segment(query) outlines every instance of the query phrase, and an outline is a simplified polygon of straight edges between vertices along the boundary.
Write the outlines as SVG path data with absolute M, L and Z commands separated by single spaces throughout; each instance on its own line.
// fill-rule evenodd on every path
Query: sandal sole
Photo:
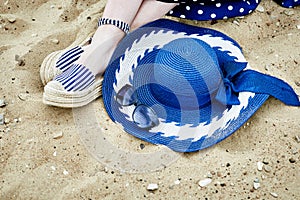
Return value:
M 87 89 L 83 91 L 73 92 L 67 92 L 67 91 L 49 87 L 46 86 L 44 90 L 43 97 L 43 103 L 47 105 L 66 108 L 70 108 L 81 107 L 88 104 L 102 95 L 102 85 L 103 77 L 97 77 L 95 82 Z

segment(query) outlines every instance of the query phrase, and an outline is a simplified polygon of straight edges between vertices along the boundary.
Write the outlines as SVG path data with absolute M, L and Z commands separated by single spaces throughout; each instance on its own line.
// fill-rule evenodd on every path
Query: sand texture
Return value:
M 278 199 L 293 200 L 300 199 L 300 138 L 299 108 L 286 106 L 272 97 L 255 113 L 247 123 L 227 139 L 212 147 L 199 152 L 182 154 L 172 152 L 164 147 L 150 144 L 137 139 L 122 131 L 120 127 L 111 122 L 106 114 L 101 98 L 84 108 L 72 109 L 65 109 L 47 106 L 42 103 L 43 86 L 39 74 L 39 68 L 44 58 L 51 52 L 68 47 L 77 39 L 85 38 L 96 29 L 98 19 L 102 14 L 106 1 L 88 0 L 34 0 L 30 1 L 0 0 L 0 100 L 5 100 L 6 104 L 0 104 L 0 114 L 4 116 L 4 124 L 0 125 L 0 199 L 108 199 L 207 199 L 211 200 L 222 199 Z M 264 10 L 256 11 L 246 17 L 226 20 L 215 23 L 180 20 L 193 25 L 212 28 L 223 32 L 235 39 L 242 46 L 246 58 L 254 69 L 280 78 L 288 82 L 300 95 L 300 7 L 293 9 L 282 8 L 273 1 L 263 0 L 261 4 Z M 204 187 L 199 186 L 199 180 L 208 179 L 200 184 L 208 184 Z M 152 186 L 153 192 L 147 189 L 148 185 Z M 258 168 L 257 163 L 262 164 L 262 169 Z

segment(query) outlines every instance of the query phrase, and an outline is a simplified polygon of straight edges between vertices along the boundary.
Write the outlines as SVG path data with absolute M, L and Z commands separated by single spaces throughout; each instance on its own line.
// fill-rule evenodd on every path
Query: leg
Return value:
M 102 17 L 106 18 L 117 19 L 127 23 L 135 28 L 142 25 L 161 17 L 176 5 L 178 4 L 173 3 L 165 3 L 154 0 L 133 0 L 127 1 L 113 0 L 109 0 L 106 6 Z M 82 54 L 77 62 L 85 66 L 90 69 L 94 75 L 100 74 L 104 72 L 107 64 L 116 46 L 119 42 L 125 35 L 121 30 L 113 25 L 105 25 L 99 27 L 93 37 L 92 43 L 86 48 L 84 53 Z
M 81 56 L 77 62 L 84 65 L 92 71 L 94 75 L 98 74 L 103 73 L 110 58 L 115 48 L 118 43 L 126 34 L 118 28 L 112 25 L 99 26 L 94 35 L 92 42 Z M 131 24 L 136 15 L 143 0 L 132 0 L 128 1 L 112 0 L 108 0 L 102 17 L 105 18 L 117 19 L 127 23 Z
M 98 27 L 93 37 L 91 44 L 85 47 L 83 52 L 78 60 L 66 71 L 54 79 L 55 83 L 64 87 L 66 91 L 79 91 L 84 90 L 94 83 L 96 74 L 102 74 L 105 70 L 113 52 L 119 42 L 125 35 L 125 33 L 114 25 L 105 25 Z M 135 28 L 148 22 L 159 18 L 165 14 L 170 9 L 177 4 L 164 3 L 153 0 L 132 0 L 128 1 L 122 0 L 108 0 L 103 16 L 103 18 L 109 18 L 119 20 L 134 26 Z
M 166 3 L 154 0 L 144 0 L 140 8 L 131 25 L 131 29 L 133 30 L 147 23 L 158 19 L 165 15 L 165 14 L 177 5 L 179 4 L 177 3 Z

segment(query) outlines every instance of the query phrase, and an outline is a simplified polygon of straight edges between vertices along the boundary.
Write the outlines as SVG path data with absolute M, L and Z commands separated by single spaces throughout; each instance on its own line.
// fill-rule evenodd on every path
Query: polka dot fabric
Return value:
M 284 7 L 289 8 L 296 7 L 294 6 L 299 6 L 300 4 L 300 0 L 283 0 L 285 1 L 280 0 L 276 0 L 277 3 Z
M 214 20 L 225 19 L 239 16 L 243 16 L 249 14 L 254 11 L 260 2 L 260 0 L 158 0 L 160 1 L 170 3 L 179 3 L 179 5 L 175 7 L 167 14 L 171 16 L 187 19 L 198 20 Z M 300 0 L 276 0 L 279 4 L 285 7 L 293 7 L 299 5 Z

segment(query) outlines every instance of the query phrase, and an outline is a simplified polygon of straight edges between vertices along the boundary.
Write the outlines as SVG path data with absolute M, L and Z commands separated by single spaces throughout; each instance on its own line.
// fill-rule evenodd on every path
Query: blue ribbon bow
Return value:
M 224 105 L 239 105 L 240 103 L 238 98 L 239 92 L 250 92 L 262 94 L 267 94 L 273 96 L 287 105 L 296 106 L 300 106 L 300 102 L 298 96 L 294 91 L 291 86 L 282 80 L 275 77 L 271 76 L 252 70 L 244 70 L 248 64 L 245 62 L 240 62 L 230 61 L 223 64 L 222 68 L 223 74 L 223 83 L 220 87 L 215 98 Z

